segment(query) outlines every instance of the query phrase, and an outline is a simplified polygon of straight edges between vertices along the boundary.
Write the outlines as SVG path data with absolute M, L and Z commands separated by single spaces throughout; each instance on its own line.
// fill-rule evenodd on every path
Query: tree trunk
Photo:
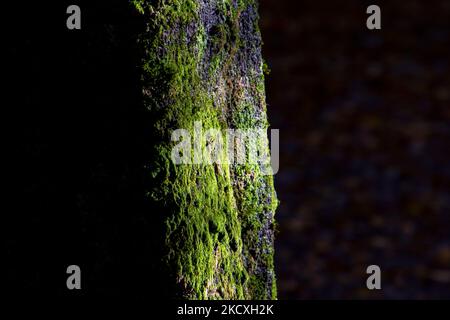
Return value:
M 273 263 L 273 216 L 277 203 L 271 175 L 263 175 L 260 166 L 250 164 L 176 165 L 170 157 L 173 148 L 172 131 L 185 128 L 192 134 L 196 121 L 205 129 L 267 129 L 261 41 L 257 23 L 257 7 L 255 0 L 97 0 L 83 3 L 81 30 L 68 30 L 63 18 L 67 8 L 65 4 L 36 4 L 23 12 L 20 4 L 9 13 L 28 14 L 27 19 L 14 18 L 15 39 L 12 82 L 18 84 L 14 93 L 20 107 L 11 108 L 11 132 L 17 133 L 18 160 L 14 168 L 17 198 L 13 197 L 14 214 L 9 214 L 5 222 L 8 242 L 6 253 L 8 291 L 56 294 L 72 294 L 65 288 L 65 271 L 70 264 L 79 265 L 82 271 L 82 293 L 88 295 L 124 295 L 137 297 L 204 299 L 270 299 L 276 297 Z M 260 142 L 259 146 L 268 151 L 268 142 Z M 32 84 L 31 90 L 23 90 L 24 85 Z
M 276 287 L 273 261 L 274 215 L 277 204 L 272 175 L 263 175 L 260 166 L 251 164 L 177 165 L 171 159 L 174 143 L 170 136 L 175 129 L 185 129 L 193 136 L 195 123 L 202 125 L 203 129 L 268 129 L 266 110 L 263 66 L 256 0 L 192 0 L 156 1 L 134 0 L 133 4 L 144 18 L 147 29 L 140 36 L 140 44 L 145 54 L 142 63 L 142 83 L 145 106 L 152 118 L 154 145 L 152 160 L 146 165 L 146 173 L 150 177 L 147 187 L 148 200 L 157 207 L 158 213 L 162 215 L 163 269 L 168 272 L 177 296 L 190 299 L 276 299 Z M 268 142 L 262 146 L 268 150 Z

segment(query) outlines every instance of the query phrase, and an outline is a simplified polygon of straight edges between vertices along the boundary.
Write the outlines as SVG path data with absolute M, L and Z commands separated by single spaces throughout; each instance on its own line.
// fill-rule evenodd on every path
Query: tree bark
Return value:
M 263 175 L 259 166 L 250 164 L 175 165 L 170 156 L 175 143 L 170 138 L 174 129 L 185 129 L 193 135 L 195 122 L 201 123 L 204 129 L 268 129 L 266 110 L 261 37 L 258 25 L 257 0 L 193 0 L 157 1 L 133 0 L 134 5 L 146 22 L 146 30 L 139 37 L 141 47 L 145 53 L 142 62 L 142 88 L 145 106 L 152 119 L 154 146 L 151 160 L 146 165 L 148 201 L 156 207 L 162 227 L 162 269 L 167 272 L 174 287 L 175 296 L 191 299 L 276 299 L 276 287 L 273 258 L 274 214 L 277 204 L 272 175 Z M 265 141 L 263 148 L 270 148 Z

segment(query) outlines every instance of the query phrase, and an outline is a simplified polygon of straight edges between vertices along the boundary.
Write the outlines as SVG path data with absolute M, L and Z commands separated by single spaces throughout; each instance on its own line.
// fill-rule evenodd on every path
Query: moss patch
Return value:
M 273 264 L 273 216 L 277 205 L 272 176 L 264 176 L 257 165 L 230 165 L 225 163 L 212 165 L 175 165 L 170 158 L 174 143 L 170 141 L 172 131 L 179 128 L 186 129 L 194 136 L 194 122 L 200 121 L 205 129 L 267 129 L 263 67 L 260 50 L 261 44 L 259 31 L 257 27 L 257 8 L 254 0 L 157 0 L 153 1 L 133 0 L 136 10 L 148 19 L 147 29 L 140 38 L 145 54 L 142 66 L 142 79 L 145 104 L 154 121 L 153 130 L 157 143 L 154 147 L 154 158 L 147 164 L 152 183 L 148 191 L 148 197 L 159 206 L 165 222 L 165 241 L 166 253 L 163 261 L 179 288 L 180 297 L 191 299 L 276 299 L 275 278 Z M 264 148 L 268 149 L 268 142 L 262 142 Z

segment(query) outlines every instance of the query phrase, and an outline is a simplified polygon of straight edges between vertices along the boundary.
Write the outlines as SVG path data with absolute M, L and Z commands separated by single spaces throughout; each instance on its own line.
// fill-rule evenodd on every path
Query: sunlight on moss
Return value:
M 264 176 L 257 165 L 194 165 L 176 166 L 171 160 L 172 143 L 170 137 L 172 130 L 179 128 L 187 129 L 193 135 L 194 121 L 201 121 L 205 128 L 227 129 L 267 128 L 263 67 L 262 61 L 253 68 L 242 71 L 245 65 L 241 60 L 245 50 L 260 50 L 260 45 L 249 46 L 249 40 L 241 38 L 242 12 L 255 10 L 255 0 L 230 1 L 197 1 L 191 0 L 155 1 L 133 0 L 133 4 L 140 13 L 149 17 L 148 30 L 140 36 L 140 40 L 146 54 L 142 66 L 146 107 L 156 120 L 154 130 L 160 142 L 154 149 L 155 159 L 148 167 L 155 182 L 155 188 L 147 191 L 150 198 L 160 203 L 165 215 L 167 253 L 164 260 L 175 276 L 178 283 L 182 288 L 184 297 L 192 299 L 265 299 L 276 298 L 276 292 L 273 262 L 273 234 L 268 234 L 273 228 L 273 215 L 277 205 L 272 176 Z M 213 6 L 215 16 L 204 16 L 206 6 Z M 253 30 L 257 37 L 260 30 Z

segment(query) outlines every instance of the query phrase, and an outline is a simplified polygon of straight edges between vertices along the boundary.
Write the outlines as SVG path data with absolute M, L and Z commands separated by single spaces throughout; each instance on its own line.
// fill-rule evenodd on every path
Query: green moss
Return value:
M 182 296 L 191 299 L 260 299 L 277 298 L 273 271 L 273 238 L 265 240 L 262 232 L 267 224 L 273 224 L 273 216 L 277 203 L 271 176 L 264 176 L 257 165 L 230 165 L 225 163 L 212 165 L 189 165 L 177 166 L 171 160 L 171 151 L 174 145 L 169 138 L 173 129 L 184 128 L 194 135 L 194 122 L 201 121 L 204 128 L 226 129 L 230 127 L 242 129 L 257 128 L 267 128 L 264 99 L 264 79 L 261 70 L 253 70 L 247 87 L 237 85 L 236 68 L 237 55 L 245 42 L 240 37 L 240 13 L 249 6 L 255 6 L 254 0 L 240 0 L 235 7 L 230 0 L 218 0 L 216 4 L 223 22 L 214 25 L 214 34 L 208 34 L 200 17 L 201 3 L 193 0 L 150 1 L 134 0 L 133 3 L 138 11 L 148 17 L 148 29 L 141 37 L 141 42 L 146 54 L 143 60 L 143 83 L 146 106 L 155 118 L 154 128 L 155 138 L 159 141 L 154 149 L 155 158 L 148 166 L 154 185 L 147 195 L 160 205 L 165 216 L 166 252 L 164 263 L 175 274 L 175 280 L 182 289 Z M 201 74 L 205 63 L 209 65 L 206 78 Z M 258 107 L 263 109 L 263 117 L 255 117 Z M 208 45 L 214 49 L 212 56 L 207 56 Z

